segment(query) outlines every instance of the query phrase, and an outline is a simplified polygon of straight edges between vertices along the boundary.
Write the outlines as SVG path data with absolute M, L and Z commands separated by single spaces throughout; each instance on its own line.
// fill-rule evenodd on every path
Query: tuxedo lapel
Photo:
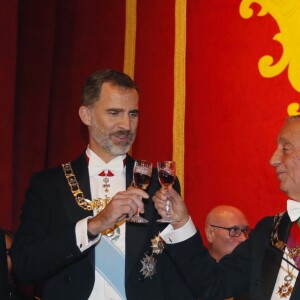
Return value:
M 132 157 L 128 155 L 126 157 L 126 188 L 128 188 L 132 183 L 133 179 L 133 175 L 134 161 Z
M 298 275 L 293 291 L 292 296 L 291 294 L 290 300 L 299 300 L 300 298 L 300 280 L 299 275 Z
M 71 191 L 65 176 L 64 175 L 64 179 L 62 187 L 65 192 L 66 196 L 63 200 L 64 207 L 67 214 L 71 222 L 75 222 L 88 216 L 92 216 L 94 212 L 85 210 L 78 206 L 76 200 Z M 78 182 L 80 188 L 83 193 L 85 198 L 91 199 L 90 185 L 89 181 L 88 168 L 84 153 L 76 160 L 71 163 L 73 171 L 75 175 Z M 63 169 L 62 172 L 63 174 Z
M 263 298 L 264 299 L 271 299 L 271 298 L 277 278 L 283 254 L 280 250 L 271 245 L 269 241 L 264 255 L 261 273 L 262 274 L 261 279 L 261 290 Z
M 278 249 L 272 245 L 270 239 L 266 242 L 268 243 L 263 259 L 261 274 L 261 287 L 262 295 L 263 299 L 270 299 L 272 295 L 274 288 L 277 289 L 275 285 L 282 260 L 283 256 L 283 252 Z M 291 224 L 290 220 L 286 212 L 282 217 L 280 224 L 278 228 L 278 233 L 279 239 L 285 242 L 287 241 Z

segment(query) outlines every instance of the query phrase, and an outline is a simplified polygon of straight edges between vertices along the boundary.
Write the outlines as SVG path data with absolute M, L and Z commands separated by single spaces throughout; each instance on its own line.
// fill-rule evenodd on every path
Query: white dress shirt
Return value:
M 197 231 L 195 226 L 190 216 L 188 221 L 185 225 L 178 229 L 174 229 L 174 227 L 170 224 L 162 231 L 160 235 L 163 240 L 168 244 L 173 244 L 181 242 L 193 236 L 196 232 Z
M 123 162 L 126 157 L 126 155 L 116 157 L 107 164 L 101 159 L 88 147 L 86 153 L 89 159 L 89 170 L 91 194 L 92 199 L 109 197 L 112 198 L 117 192 L 126 190 L 126 168 Z M 95 280 L 94 287 L 88 300 L 121 300 L 121 298 L 108 282 L 95 270 Z M 85 250 L 98 242 L 101 243 L 101 233 L 98 238 L 90 242 L 88 241 L 87 232 L 87 222 L 88 218 L 78 221 L 75 228 L 76 234 L 77 244 L 81 251 Z M 114 244 L 117 247 L 125 254 L 125 223 L 118 224 L 118 228 L 115 232 L 114 236 L 110 237 L 110 239 Z M 103 185 L 103 177 L 97 175 L 103 170 L 111 170 L 115 176 L 108 177 L 110 186 L 108 192 L 105 192 Z M 125 278 L 125 274 L 119 274 L 124 278 Z M 116 233 L 119 231 L 119 234 Z

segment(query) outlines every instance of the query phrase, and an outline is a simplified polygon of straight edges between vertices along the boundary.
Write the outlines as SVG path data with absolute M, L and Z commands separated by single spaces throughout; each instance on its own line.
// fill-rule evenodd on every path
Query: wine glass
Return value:
M 163 187 L 165 189 L 168 189 L 168 186 L 172 186 L 174 184 L 176 177 L 176 162 L 174 161 L 162 161 L 164 162 L 159 162 L 157 163 L 158 173 L 158 178 L 160 183 Z M 170 209 L 171 201 L 172 198 L 168 190 L 167 190 L 167 194 L 166 207 L 165 205 L 166 211 L 166 216 L 158 220 L 157 221 L 157 222 L 164 223 L 169 223 L 177 221 L 176 219 L 171 217 Z
M 151 177 L 152 173 L 152 162 L 145 160 L 138 160 L 134 162 L 133 177 L 133 181 L 132 183 L 133 187 L 141 189 L 146 190 L 150 182 Z M 126 221 L 137 223 L 148 223 L 149 221 L 145 219 L 140 216 L 139 211 L 137 211 L 137 212 L 134 216 L 126 218 Z

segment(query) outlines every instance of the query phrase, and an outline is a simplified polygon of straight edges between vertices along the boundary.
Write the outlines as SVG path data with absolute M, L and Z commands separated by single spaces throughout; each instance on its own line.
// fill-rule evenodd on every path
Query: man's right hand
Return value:
M 97 235 L 106 230 L 113 227 L 117 223 L 125 219 L 125 218 L 133 216 L 138 211 L 142 213 L 144 212 L 144 205 L 142 200 L 143 198 L 148 199 L 149 197 L 147 193 L 143 190 L 130 187 L 130 188 L 124 191 L 118 192 L 101 212 L 94 217 L 88 220 L 88 231 L 93 235 Z

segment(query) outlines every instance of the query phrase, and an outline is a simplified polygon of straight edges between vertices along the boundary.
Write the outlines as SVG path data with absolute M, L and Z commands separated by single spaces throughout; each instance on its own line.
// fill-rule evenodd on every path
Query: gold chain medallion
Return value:
M 72 193 L 79 207 L 85 210 L 91 211 L 95 211 L 97 214 L 103 210 L 110 201 L 112 199 L 108 197 L 103 198 L 99 198 L 91 200 L 85 198 L 83 193 L 80 188 L 76 177 L 71 166 L 70 162 L 62 165 L 63 170 L 69 186 Z M 119 227 L 115 225 L 115 226 L 104 231 L 103 233 L 109 237 L 113 237 L 116 230 L 117 233 L 116 240 L 120 235 L 120 231 Z M 104 183 L 103 187 L 104 187 L 106 192 L 108 192 L 110 186 L 107 181 L 105 176 L 104 180 L 103 178 Z
M 107 197 L 103 198 L 99 198 L 91 200 L 85 198 L 83 193 L 80 188 L 78 182 L 71 166 L 70 162 L 67 163 L 62 165 L 63 170 L 69 186 L 71 191 L 74 196 L 78 206 L 85 210 L 91 211 L 95 210 L 97 214 L 98 213 L 102 211 L 104 209 L 111 199 L 111 198 Z M 107 187 L 107 182 L 106 184 L 106 189 Z

